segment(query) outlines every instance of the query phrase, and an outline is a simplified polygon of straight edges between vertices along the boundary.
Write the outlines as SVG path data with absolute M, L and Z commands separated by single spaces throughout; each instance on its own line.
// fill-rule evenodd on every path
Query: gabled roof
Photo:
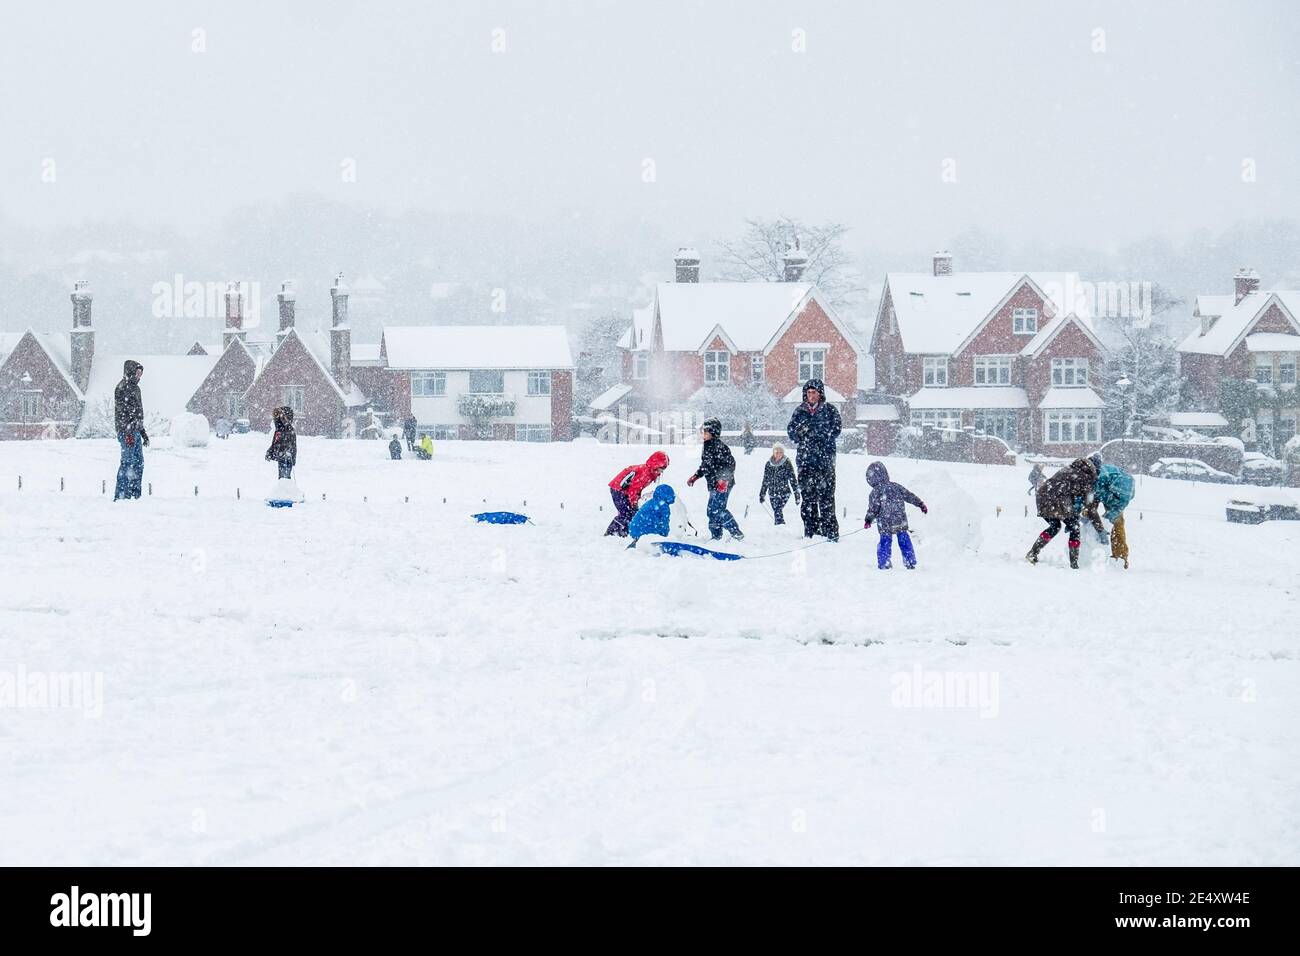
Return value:
M 1300 291 L 1249 292 L 1240 301 L 1223 310 L 1221 315 L 1203 335 L 1200 326 L 1193 329 L 1177 347 L 1178 352 L 1225 356 L 1235 349 L 1257 319 L 1273 304 L 1277 304 L 1296 331 L 1300 334 L 1300 325 L 1296 317 L 1300 312 Z M 1203 308 L 1203 299 L 1220 298 L 1232 300 L 1233 296 L 1215 297 L 1198 297 L 1198 311 Z M 1214 315 L 1212 311 L 1201 315 Z
M 1052 315 L 1073 310 L 1086 323 L 1091 321 L 1080 295 L 1084 287 L 1077 273 L 961 272 L 945 276 L 935 276 L 929 273 L 891 273 L 886 274 L 886 287 L 892 301 L 905 352 L 924 354 L 957 354 L 1024 283 L 1028 282 L 1052 307 Z M 882 294 L 881 310 L 888 298 Z
M 653 334 L 655 305 L 652 300 L 649 304 L 633 310 L 632 317 L 632 323 L 619 340 L 618 347 L 635 351 L 652 349 L 653 343 Z
M 184 411 L 192 397 L 206 379 L 220 358 L 216 355 L 143 355 L 132 353 L 95 355 L 85 396 L 87 402 L 113 401 L 115 388 L 123 377 L 123 365 L 126 360 L 133 360 L 144 366 L 144 373 L 139 382 L 145 412 L 171 416 Z
M 1078 327 L 1101 353 L 1107 350 L 1093 330 L 1090 322 L 1086 321 L 1076 314 L 1057 315 L 1049 320 L 1029 342 L 1025 345 L 1020 354 L 1031 357 L 1039 354 L 1065 328 L 1072 325 Z
M 655 285 L 655 308 L 663 335 L 663 346 L 666 351 L 696 352 L 707 344 L 720 326 L 738 351 L 763 351 L 776 339 L 776 334 L 801 308 L 813 291 L 813 284 L 802 282 L 666 282 Z
M 289 331 L 302 342 L 306 351 L 315 361 L 324 376 L 346 407 L 354 407 L 367 404 L 368 399 L 355 383 L 349 380 L 349 388 L 346 392 L 338 385 L 331 371 L 331 345 L 329 333 L 320 331 L 303 332 L 295 328 Z
M 590 409 L 594 411 L 607 411 L 634 390 L 632 385 L 620 383 L 612 386 L 590 402 Z
M 29 328 L 22 333 L 5 333 L 0 336 L 0 364 L 5 361 L 26 335 L 30 335 L 46 355 L 52 366 L 58 371 L 74 394 L 80 399 L 84 399 L 84 395 L 73 379 L 71 372 L 71 336 L 65 332 L 37 332 Z
M 389 368 L 396 369 L 462 370 L 469 369 L 534 370 L 564 370 L 574 368 L 566 329 L 562 326 L 514 326 L 386 326 L 382 335 Z

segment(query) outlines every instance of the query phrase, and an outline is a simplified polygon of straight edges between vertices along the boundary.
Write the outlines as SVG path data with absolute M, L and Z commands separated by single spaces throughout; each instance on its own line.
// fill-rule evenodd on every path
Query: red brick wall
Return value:
M 228 396 L 242 397 L 252 383 L 256 364 L 244 348 L 236 346 L 226 349 L 186 406 L 188 411 L 206 416 L 210 424 L 223 417 L 228 417 Z
M 1248 352 L 1244 339 L 1236 349 L 1226 357 L 1222 366 L 1225 376 L 1254 379 L 1254 364 L 1253 353 Z M 1248 334 L 1270 332 L 1295 334 L 1295 329 L 1287 320 L 1277 305 L 1273 303 L 1249 329 Z
M 827 355 L 825 383 L 852 401 L 857 391 L 857 355 L 851 344 L 838 330 L 815 300 L 810 300 L 786 331 L 767 353 L 765 375 L 768 389 L 780 398 L 802 383 L 798 381 L 796 343 L 826 343 L 830 346 Z
M 1051 386 L 1051 367 L 1053 358 L 1087 358 L 1089 362 L 1089 382 L 1096 389 L 1101 373 L 1101 354 L 1083 331 L 1075 324 L 1071 323 L 1058 334 L 1035 358 L 1028 360 L 1024 370 L 1024 386 L 1028 396 L 1031 409 L 1036 409 Z
M 28 334 L 23 336 L 0 368 L 0 439 L 27 439 L 44 437 L 69 437 L 80 419 L 81 402 L 35 338 Z M 42 418 L 54 419 L 56 426 L 48 431 L 45 423 L 19 423 L 20 402 L 19 393 L 38 388 L 42 393 Z M 30 383 L 22 382 L 23 374 L 30 375 Z
M 1220 356 L 1195 353 L 1185 353 L 1180 356 L 1181 377 L 1190 383 L 1193 392 L 1210 407 L 1217 407 L 1219 382 L 1223 376 L 1224 359 Z
M 892 291 L 887 291 L 879 313 L 879 318 L 873 337 L 872 349 L 876 363 L 877 386 L 886 393 L 901 396 L 911 395 L 921 387 L 921 356 L 910 356 L 905 352 L 901 336 L 892 326 L 891 318 L 893 314 Z M 889 377 L 892 356 L 896 377 Z
M 296 385 L 305 387 L 304 411 L 294 417 L 297 434 L 340 438 L 342 430 L 343 406 L 330 380 L 296 336 L 289 336 L 280 344 L 248 392 L 246 400 L 248 417 L 253 430 L 270 430 L 272 426 L 272 410 L 283 403 L 283 386 Z
M 551 376 L 551 423 L 552 441 L 567 441 L 572 437 L 573 393 L 573 373 L 569 371 L 552 371 Z
M 376 366 L 352 366 L 350 370 L 350 378 L 361 390 L 364 394 L 380 408 L 387 410 L 392 423 L 399 422 L 410 413 L 410 380 L 409 373 Z

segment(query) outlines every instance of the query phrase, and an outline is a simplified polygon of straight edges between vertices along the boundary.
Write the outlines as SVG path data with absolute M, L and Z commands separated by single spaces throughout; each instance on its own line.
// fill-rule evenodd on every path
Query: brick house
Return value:
M 439 439 L 484 439 L 538 441 L 569 440 L 573 416 L 573 362 L 566 330 L 561 326 L 385 326 L 380 344 L 377 369 L 387 372 L 386 395 L 395 421 L 414 413 L 420 433 Z
M 605 393 L 639 411 L 660 412 L 678 404 L 707 400 L 709 389 L 730 386 L 760 385 L 790 407 L 801 401 L 800 387 L 807 378 L 820 378 L 827 384 L 827 399 L 852 416 L 862 358 L 854 337 L 813 284 L 801 280 L 806 257 L 797 248 L 788 251 L 782 282 L 699 282 L 699 254 L 684 247 L 675 256 L 675 282 L 656 284 L 651 304 L 633 313 L 631 326 L 620 341 L 623 388 Z
M 1099 371 L 1105 348 L 1094 331 L 1077 273 L 953 273 L 951 255 L 936 253 L 929 273 L 889 273 L 886 277 L 871 346 L 878 390 L 899 399 L 902 425 L 937 428 L 945 440 L 958 440 L 955 432 L 967 429 L 1001 439 L 1013 448 L 1070 458 L 1096 449 L 1102 441 L 1102 399 L 1092 387 L 1092 376 Z M 877 425 L 867 428 L 870 452 L 887 455 L 892 449 L 890 429 Z
M 1300 403 L 1296 388 L 1297 360 L 1300 356 L 1300 291 L 1259 291 L 1259 277 L 1253 270 L 1241 269 L 1234 277 L 1234 294 L 1197 296 L 1194 314 L 1198 324 L 1177 347 L 1181 373 L 1189 400 L 1203 411 L 1219 410 L 1219 386 L 1223 379 L 1255 381 L 1263 400 L 1253 421 L 1228 422 L 1232 434 L 1239 433 L 1265 451 L 1280 452 L 1282 445 L 1296 434 Z

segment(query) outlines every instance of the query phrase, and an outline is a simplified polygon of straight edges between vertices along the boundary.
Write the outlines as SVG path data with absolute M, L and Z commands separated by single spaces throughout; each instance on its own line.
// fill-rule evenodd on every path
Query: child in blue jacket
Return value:
M 675 502 L 675 492 L 669 484 L 657 487 L 651 499 L 640 507 L 633 516 L 628 527 L 628 532 L 632 540 L 632 547 L 642 535 L 652 534 L 666 537 L 670 533 L 671 507 Z
M 883 463 L 876 461 L 867 468 L 866 478 L 872 489 L 863 528 L 869 528 L 877 521 L 880 538 L 877 552 L 878 568 L 882 570 L 892 568 L 892 539 L 896 534 L 906 569 L 913 569 L 916 565 L 916 559 L 907 524 L 906 504 L 910 503 L 920 509 L 922 513 L 929 513 L 926 505 L 916 496 L 903 486 L 890 480 L 887 470 Z
M 1092 501 L 1085 503 L 1076 500 L 1076 510 L 1083 512 L 1096 531 L 1101 542 L 1111 544 L 1111 559 L 1122 560 L 1125 570 L 1129 567 L 1129 556 L 1123 512 L 1135 495 L 1134 480 L 1129 473 L 1115 465 L 1103 464 L 1098 453 L 1089 457 L 1098 470 Z M 1098 511 L 1098 506 L 1104 507 L 1105 517 L 1111 522 L 1112 530 L 1108 536 Z

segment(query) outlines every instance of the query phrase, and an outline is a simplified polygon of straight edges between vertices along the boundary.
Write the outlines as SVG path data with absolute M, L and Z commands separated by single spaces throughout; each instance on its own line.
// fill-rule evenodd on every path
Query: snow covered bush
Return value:
M 204 415 L 182 412 L 171 418 L 170 433 L 175 447 L 206 447 L 209 441 L 210 433 L 209 423 Z
M 114 423 L 114 408 L 113 399 L 103 398 L 87 403 L 75 433 L 76 438 L 116 438 Z M 163 436 L 168 434 L 170 423 L 167 417 L 146 410 L 145 419 L 145 430 L 152 436 Z

